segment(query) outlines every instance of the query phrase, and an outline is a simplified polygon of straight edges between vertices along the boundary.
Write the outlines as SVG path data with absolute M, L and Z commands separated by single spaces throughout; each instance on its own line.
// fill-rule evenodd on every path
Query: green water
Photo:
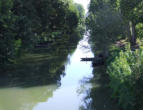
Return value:
M 50 51 L 50 54 L 42 53 L 44 54 L 33 54 L 27 55 L 20 61 L 22 62 L 13 69 L 9 70 L 9 72 L 3 73 L 1 74 L 0 81 L 0 110 L 82 110 L 82 108 L 86 108 L 86 103 L 85 105 L 84 99 L 88 94 L 86 91 L 91 89 L 93 84 L 89 83 L 89 79 L 93 77 L 92 72 L 92 67 L 90 62 L 81 62 L 80 59 L 82 57 L 92 57 L 93 55 L 90 49 L 90 46 L 89 48 L 85 48 L 83 49 L 84 46 L 89 47 L 88 43 L 84 40 L 86 39 L 80 41 L 77 47 L 74 51 L 66 48 L 60 51 L 56 51 L 54 50 Z M 89 103 L 92 100 L 88 100 Z
M 33 110 L 34 106 L 40 102 L 44 102 L 48 100 L 47 99 L 53 96 L 53 91 L 57 89 L 57 86 L 55 85 L 46 85 L 48 86 L 43 86 L 27 88 L 8 88 L 0 89 L 0 110 Z

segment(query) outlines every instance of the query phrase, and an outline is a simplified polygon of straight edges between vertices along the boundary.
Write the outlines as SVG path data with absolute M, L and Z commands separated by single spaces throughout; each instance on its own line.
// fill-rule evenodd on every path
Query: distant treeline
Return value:
M 72 43 L 77 42 L 81 37 L 84 32 L 84 10 L 82 6 L 78 4 L 74 4 L 72 0 L 20 0 L 0 0 L 0 65 L 4 65 L 10 63 L 14 63 L 16 58 L 17 58 L 23 54 L 23 52 L 26 52 L 32 49 L 33 49 L 33 47 L 39 43 L 46 42 L 56 42 L 56 39 L 63 39 L 60 41 L 69 41 Z

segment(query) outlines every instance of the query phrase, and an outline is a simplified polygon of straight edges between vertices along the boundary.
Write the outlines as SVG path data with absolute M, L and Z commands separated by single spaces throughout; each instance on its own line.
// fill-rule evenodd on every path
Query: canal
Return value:
M 67 55 L 67 59 L 64 63 L 62 67 L 62 71 L 56 71 L 56 68 L 58 68 L 58 61 L 56 57 L 55 56 L 52 60 L 52 65 L 54 65 L 54 69 L 53 66 L 49 66 L 49 59 L 45 64 L 45 61 L 40 61 L 40 64 L 30 64 L 29 63 L 30 67 L 25 67 L 23 72 L 20 68 L 20 70 L 16 72 L 15 70 L 11 71 L 13 73 L 8 73 L 7 77 L 6 75 L 1 76 L 0 88 L 0 110 L 82 110 L 82 108 L 86 108 L 86 107 L 91 100 L 90 97 L 85 103 L 84 99 L 88 96 L 88 92 L 87 91 L 92 88 L 92 85 L 89 80 L 93 77 L 92 72 L 93 69 L 91 65 L 91 62 L 84 62 L 80 61 L 80 58 L 85 57 L 93 57 L 93 54 L 88 43 L 88 37 L 85 35 L 83 39 L 78 43 L 77 47 L 74 51 L 74 52 Z M 48 71 L 52 73 L 55 69 L 56 73 L 59 72 L 60 78 L 52 78 L 57 81 L 47 81 L 50 80 L 47 75 Z M 2 83 L 4 80 L 4 84 Z M 64 70 L 63 68 L 64 65 Z
M 92 70 L 91 63 L 89 62 L 81 62 L 80 59 L 81 57 L 92 56 L 94 56 L 93 55 L 90 49 L 86 40 L 86 35 L 83 40 L 80 41 L 77 47 L 77 48 L 73 54 L 68 56 L 69 58 L 65 66 L 66 66 L 65 72 L 65 76 L 62 76 L 61 81 L 61 86 L 54 91 L 53 92 L 53 96 L 49 98 L 44 102 L 39 102 L 34 108 L 34 110 L 79 110 L 82 105 L 84 104 L 83 100 L 86 95 L 86 92 L 84 92 L 93 86 L 89 83 L 88 82 L 89 79 L 92 78 Z M 85 46 L 87 47 L 87 50 L 82 48 Z

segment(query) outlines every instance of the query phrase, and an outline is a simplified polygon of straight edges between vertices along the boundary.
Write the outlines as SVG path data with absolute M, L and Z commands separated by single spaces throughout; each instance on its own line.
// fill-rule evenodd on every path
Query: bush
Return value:
M 143 23 L 140 23 L 136 25 L 137 37 L 138 38 L 143 39 Z
M 135 51 L 131 51 L 131 50 L 128 45 L 128 47 L 125 52 L 121 51 L 118 56 L 113 60 L 115 61 L 110 62 L 109 67 L 108 65 L 107 71 L 109 75 L 110 81 L 110 86 L 113 91 L 113 97 L 119 99 L 119 103 L 122 107 L 123 109 L 128 110 L 135 110 L 135 107 L 140 107 L 142 106 L 141 103 L 143 101 L 143 97 L 142 92 L 143 92 L 142 88 L 143 82 L 143 49 L 141 48 Z

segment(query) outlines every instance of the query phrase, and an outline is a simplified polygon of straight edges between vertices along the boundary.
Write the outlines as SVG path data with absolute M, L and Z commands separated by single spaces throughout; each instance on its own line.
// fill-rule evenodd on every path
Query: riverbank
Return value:
M 91 90 L 90 95 L 92 98 L 93 99 L 92 104 L 93 108 L 95 108 L 98 110 L 128 110 L 126 109 L 133 110 L 141 110 L 142 108 L 142 91 L 143 93 L 142 87 L 143 81 L 142 77 L 142 73 L 143 69 L 142 70 L 143 58 L 143 51 L 142 46 L 135 50 L 131 48 L 130 47 L 129 43 L 125 43 L 127 44 L 122 48 L 121 49 L 119 45 L 118 48 L 114 48 L 110 53 L 110 56 L 107 58 L 105 66 L 95 67 L 93 72 L 94 76 L 94 79 L 91 80 L 98 86 L 94 85 L 96 86 L 92 89 Z

